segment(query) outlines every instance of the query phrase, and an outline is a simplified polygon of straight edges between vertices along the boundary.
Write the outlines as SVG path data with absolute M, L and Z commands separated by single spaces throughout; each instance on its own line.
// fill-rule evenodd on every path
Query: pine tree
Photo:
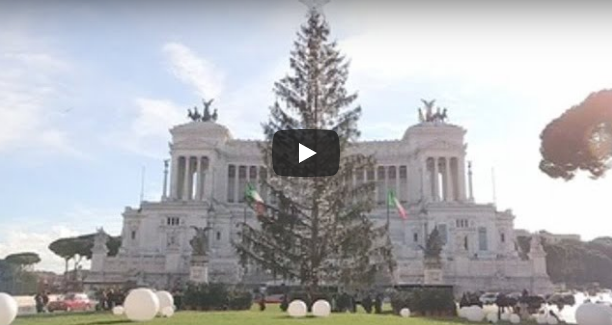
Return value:
M 394 265 L 387 227 L 375 225 L 367 216 L 374 204 L 374 182 L 352 183 L 354 171 L 363 172 L 374 168 L 374 157 L 347 152 L 360 135 L 356 125 L 361 114 L 361 107 L 350 108 L 357 98 L 357 94 L 348 92 L 345 87 L 348 76 L 349 64 L 337 49 L 337 42 L 329 40 L 330 30 L 322 14 L 315 9 L 310 9 L 306 23 L 299 30 L 290 59 L 291 73 L 275 83 L 274 90 L 278 100 L 270 107 L 269 121 L 263 125 L 266 140 L 261 147 L 265 165 L 272 171 L 271 149 L 273 136 L 276 131 L 290 129 L 326 129 L 336 131 L 340 138 L 341 159 L 340 170 L 335 176 L 306 178 L 280 177 L 271 172 L 268 178 L 261 181 L 261 188 L 275 199 L 265 203 L 265 213 L 259 213 L 259 223 L 255 228 L 244 223 L 241 242 L 235 245 L 244 262 L 254 262 L 263 268 L 288 280 L 297 280 L 312 293 L 322 284 L 337 284 L 353 288 L 371 285 L 377 272 L 390 271 Z

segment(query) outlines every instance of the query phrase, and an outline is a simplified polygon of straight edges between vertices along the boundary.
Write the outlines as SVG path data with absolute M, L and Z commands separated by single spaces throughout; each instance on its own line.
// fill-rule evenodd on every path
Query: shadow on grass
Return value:
M 331 317 L 339 315 L 347 315 L 366 316 L 364 315 L 371 316 L 381 316 L 385 317 L 390 316 L 397 316 L 391 311 L 387 312 L 384 312 L 379 314 L 371 313 L 370 314 L 366 313 L 354 313 L 346 312 L 348 313 L 337 312 L 331 313 L 329 317 Z M 273 317 L 276 319 L 284 319 L 282 320 L 296 319 L 286 314 L 282 314 L 284 315 L 280 315 Z M 313 315 L 307 315 L 307 316 L 299 318 L 300 319 L 316 319 L 320 320 L 321 318 L 322 317 L 317 317 Z M 440 320 L 444 320 L 442 317 Z
M 422 317 L 422 319 L 431 320 L 429 321 L 443 322 L 449 324 L 469 324 L 470 322 L 464 319 L 457 317 Z M 484 321 L 485 323 L 488 321 Z
M 53 318 L 71 316 L 79 316 L 100 315 L 104 313 L 92 311 L 88 311 L 86 312 L 69 312 L 71 313 L 65 312 L 46 313 L 34 314 L 24 315 L 20 315 L 19 318 L 29 319 L 36 318 Z
M 110 320 L 106 321 L 103 321 L 91 322 L 75 324 L 78 325 L 104 325 L 121 324 L 125 324 L 132 323 L 131 321 L 127 320 Z

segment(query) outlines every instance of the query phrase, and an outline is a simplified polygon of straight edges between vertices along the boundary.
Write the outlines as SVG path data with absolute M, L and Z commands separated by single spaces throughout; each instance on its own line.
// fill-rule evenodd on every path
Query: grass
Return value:
M 277 305 L 270 305 L 265 312 L 261 312 L 254 307 L 252 311 L 234 312 L 179 312 L 169 319 L 161 318 L 139 324 L 192 325 L 314 325 L 324 324 L 337 325 L 427 325 L 440 325 L 463 324 L 463 321 L 453 319 L 439 320 L 420 318 L 403 318 L 390 314 L 377 315 L 361 313 L 353 314 L 333 314 L 327 318 L 319 318 L 309 317 L 301 319 L 294 319 L 290 318 L 280 311 Z M 109 313 L 89 313 L 75 314 L 60 313 L 20 317 L 12 325 L 110 325 L 133 324 L 123 316 L 115 316 Z

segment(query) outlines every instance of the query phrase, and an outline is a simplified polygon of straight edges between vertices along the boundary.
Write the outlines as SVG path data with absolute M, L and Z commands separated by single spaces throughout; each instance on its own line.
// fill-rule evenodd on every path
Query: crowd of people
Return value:
M 563 309 L 565 305 L 574 305 L 573 296 L 571 296 L 567 300 L 565 296 L 560 299 L 556 296 L 552 296 L 547 299 L 543 296 L 530 294 L 527 290 L 525 290 L 518 296 L 508 295 L 503 293 L 497 294 L 494 304 L 498 307 L 498 317 L 500 317 L 503 312 L 515 313 L 524 318 L 526 318 L 541 311 L 544 305 L 555 305 L 559 311 Z M 483 302 L 479 299 L 480 295 L 479 293 L 469 293 L 464 293 L 459 303 L 460 307 L 472 306 L 476 305 L 477 306 L 483 307 Z M 551 316 L 559 320 L 559 316 L 552 310 L 548 310 L 547 313 Z

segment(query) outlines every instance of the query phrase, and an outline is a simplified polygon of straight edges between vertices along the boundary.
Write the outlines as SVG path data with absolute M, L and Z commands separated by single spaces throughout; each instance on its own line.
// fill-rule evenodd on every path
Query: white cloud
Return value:
M 456 80 L 465 86 L 476 85 L 494 86 L 526 94 L 544 96 L 555 95 L 565 99 L 574 94 L 612 86 L 612 65 L 609 60 L 612 55 L 612 44 L 601 41 L 608 38 L 612 22 L 605 28 L 596 21 L 577 26 L 566 21 L 545 19 L 522 21 L 520 25 L 510 23 L 502 16 L 496 22 L 489 18 L 472 17 L 474 21 L 469 22 L 434 11 L 413 10 L 400 17 L 393 15 L 385 16 L 385 20 L 360 21 L 364 32 L 350 36 L 340 42 L 342 48 L 352 61 L 354 76 L 360 80 L 364 88 L 381 82 L 385 84 L 401 82 L 406 79 L 433 80 Z M 488 28 L 482 28 L 484 22 Z
M 580 103 L 590 92 L 612 87 L 612 45 L 601 40 L 609 38 L 612 21 L 605 22 L 596 17 L 578 23 L 566 15 L 557 20 L 528 16 L 519 26 L 498 15 L 469 16 L 471 21 L 433 10 L 429 12 L 417 8 L 392 15 L 358 21 L 361 32 L 341 40 L 340 46 L 352 63 L 352 76 L 355 87 L 374 97 L 391 91 L 405 94 L 409 97 L 422 96 L 448 97 L 438 103 L 449 107 L 452 121 L 466 127 L 469 159 L 474 161 L 474 184 L 478 202 L 492 202 L 491 168 L 495 167 L 497 200 L 499 208 L 512 208 L 517 216 L 516 225 L 534 230 L 545 229 L 566 233 L 579 233 L 588 238 L 610 234 L 605 227 L 610 209 L 607 199 L 612 188 L 610 178 L 593 181 L 584 177 L 568 182 L 550 179 L 539 170 L 539 133 L 549 121 L 573 105 Z M 387 130 L 408 127 L 407 123 L 382 122 L 363 126 L 363 130 L 371 133 L 370 129 Z
M 263 135 L 260 124 L 267 121 L 269 112 L 268 108 L 273 104 L 275 96 L 273 93 L 273 84 L 290 70 L 287 58 L 272 61 L 275 63 L 268 65 L 269 69 L 263 69 L 265 72 L 260 75 L 252 77 L 231 92 L 224 95 L 219 102 L 219 113 L 220 117 L 219 122 L 229 128 L 234 136 L 238 138 L 255 139 L 261 139 Z
M 168 135 L 168 129 L 172 126 L 177 124 L 185 120 L 184 108 L 178 106 L 170 101 L 164 100 L 159 100 L 144 98 L 137 98 L 135 102 L 138 108 L 138 114 L 132 126 L 132 130 L 138 137 L 163 137 Z
M 51 226 L 45 222 L 28 221 L 16 224 L 5 222 L 0 230 L 0 258 L 16 253 L 25 252 L 36 252 L 41 258 L 41 262 L 34 267 L 40 270 L 48 270 L 60 273 L 64 271 L 64 261 L 48 249 L 49 244 L 57 239 L 92 233 L 99 227 L 104 226 L 105 231 L 112 235 L 119 235 L 121 230 L 122 218 L 119 211 L 108 209 L 92 209 L 77 205 L 56 220 L 62 220 L 56 222 Z M 23 218 L 27 220 L 46 220 L 46 218 Z M 84 267 L 88 266 L 87 262 Z
M 224 76 L 215 65 L 206 59 L 198 55 L 192 50 L 186 46 L 180 43 L 168 43 L 163 46 L 163 51 L 168 57 L 170 69 L 174 76 L 184 83 L 194 88 L 196 92 L 200 97 L 211 98 L 217 98 L 222 91 L 224 80 Z
M 503 209 L 512 209 L 516 216 L 515 225 L 520 228 L 524 228 L 534 231 L 543 229 L 558 233 L 579 233 L 586 239 L 610 235 L 607 225 L 610 208 L 608 197 L 612 187 L 610 177 L 592 181 L 583 175 L 569 182 L 551 179 L 539 170 L 538 166 L 540 158 L 537 139 L 528 139 L 517 135 L 516 139 L 487 140 L 481 139 L 470 144 L 468 152 L 470 159 L 474 160 L 474 191 L 478 202 L 493 202 L 492 168 L 495 173 L 495 189 L 498 208 Z
M 53 101 L 62 96 L 57 87 L 57 79 L 71 71 L 70 65 L 63 60 L 28 42 L 29 36 L 5 32 L 0 34 L 0 91 L 0 152 L 16 149 L 22 149 L 27 148 L 29 152 L 59 153 L 83 157 L 81 153 L 71 145 L 68 134 L 56 125 L 55 116 L 49 113 L 52 108 Z
M 132 152 L 154 158 L 167 157 L 167 143 L 170 138 L 169 129 L 179 124 L 187 122 L 186 106 L 167 99 L 137 97 L 133 100 L 134 109 L 126 114 L 131 121 L 126 129 L 112 133 L 106 140 L 118 145 Z M 224 85 L 224 76 L 220 69 L 206 59 L 197 55 L 193 50 L 183 44 L 170 42 L 165 44 L 161 49 L 167 58 L 167 63 L 172 74 L 201 97 L 219 99 Z
M 222 92 L 224 80 L 223 73 L 211 63 L 195 54 L 192 50 L 184 45 L 176 43 L 167 43 L 162 50 L 167 54 L 174 75 L 197 93 L 207 98 L 216 98 L 213 107 L 219 110 L 219 123 L 227 126 L 232 132 L 234 136 L 242 138 L 260 138 L 262 133 L 258 123 L 265 121 L 267 114 L 267 109 L 273 100 L 272 86 L 275 80 L 281 77 L 287 69 L 288 62 L 285 58 L 273 65 L 262 74 L 239 83 L 235 90 L 228 92 Z M 134 110 L 128 114 L 131 121 L 125 130 L 114 133 L 109 137 L 110 141 L 132 152 L 154 158 L 163 158 L 167 156 L 167 144 L 170 139 L 169 129 L 179 124 L 188 122 L 186 108 L 190 105 L 183 105 L 171 100 L 139 97 L 134 100 Z
M 0 259 L 8 255 L 23 252 L 35 252 L 41 257 L 41 263 L 35 265 L 36 269 L 49 270 L 56 272 L 63 272 L 64 268 L 64 261 L 48 249 L 48 245 L 57 238 L 68 237 L 78 235 L 75 231 L 63 226 L 54 226 L 43 231 L 32 231 L 26 228 L 3 229 L 0 233 L 3 239 L 0 243 Z
M 129 151 L 152 158 L 162 158 L 167 156 L 169 133 L 170 128 L 186 121 L 186 116 L 185 109 L 169 100 L 165 100 L 146 98 L 137 98 L 133 100 L 134 106 L 134 110 L 130 112 L 130 122 L 126 129 L 117 131 L 111 134 L 105 139 L 111 143 Z

